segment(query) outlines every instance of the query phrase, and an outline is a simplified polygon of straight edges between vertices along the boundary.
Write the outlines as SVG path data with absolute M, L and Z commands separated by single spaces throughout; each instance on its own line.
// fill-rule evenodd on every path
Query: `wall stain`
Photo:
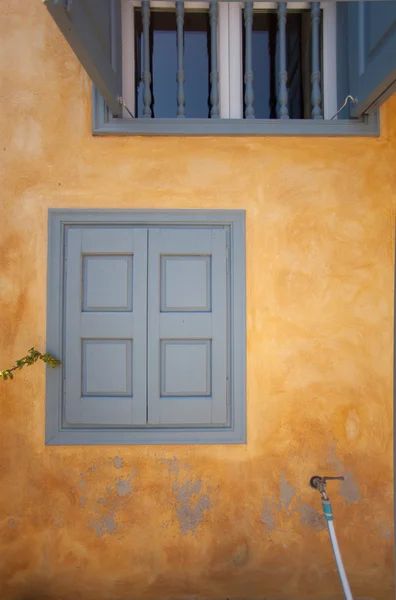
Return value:
M 80 491 L 84 492 L 84 488 L 86 487 L 86 482 L 82 479 L 84 476 L 83 474 L 79 474 L 81 479 L 79 483 L 79 487 L 83 489 Z M 80 497 L 80 506 L 84 507 L 87 503 L 87 499 L 84 495 Z
M 263 509 L 261 513 L 261 521 L 266 527 L 268 531 L 274 531 L 276 527 L 275 522 L 275 515 L 277 511 L 284 511 L 288 517 L 291 513 L 291 505 L 296 496 L 296 487 L 288 482 L 284 473 L 283 472 L 279 488 L 279 500 L 276 502 L 274 498 L 269 499 L 265 498 L 263 501 Z
M 295 495 L 296 490 L 295 486 L 287 482 L 285 474 L 283 473 L 281 478 L 279 500 L 279 507 L 281 510 L 285 510 L 289 508 Z M 287 511 L 288 515 L 290 511 Z
M 53 528 L 55 529 L 59 527 L 64 527 L 63 516 L 59 516 L 61 517 L 55 517 L 53 520 Z
M 239 544 L 233 553 L 232 558 L 232 564 L 236 566 L 242 566 L 246 564 L 248 562 L 249 558 L 249 547 L 248 545 L 245 541 L 243 544 Z
M 356 410 L 351 410 L 346 421 L 345 427 L 347 438 L 351 441 L 358 437 L 360 430 L 360 419 L 358 414 Z
M 123 459 L 121 457 L 116 456 L 113 460 L 114 467 L 118 469 L 123 467 Z
M 273 502 L 267 499 L 264 499 L 263 503 L 264 507 L 261 514 L 261 520 L 263 524 L 267 527 L 268 531 L 273 531 L 275 528 L 275 521 L 273 512 L 273 508 L 272 506 Z
M 353 475 L 350 471 L 346 470 L 344 472 L 345 481 L 342 482 L 340 486 L 340 492 L 344 499 L 347 504 L 351 504 L 362 501 L 363 499 L 359 489 L 358 485 L 354 479 Z
M 316 531 L 322 531 L 326 526 L 326 522 L 324 516 L 316 509 L 312 506 L 304 503 L 300 503 L 297 507 L 297 511 L 300 513 L 301 523 L 307 526 Z
M 360 492 L 359 487 L 354 478 L 353 474 L 350 470 L 346 469 L 342 462 L 338 458 L 336 454 L 336 448 L 334 444 L 330 444 L 329 451 L 328 464 L 336 470 L 338 475 L 344 476 L 345 480 L 340 483 L 339 492 L 345 501 L 346 504 L 353 504 L 362 501 L 363 498 Z
M 388 530 L 381 533 L 381 538 L 385 539 L 390 538 L 391 538 L 393 533 L 392 532 L 391 530 Z

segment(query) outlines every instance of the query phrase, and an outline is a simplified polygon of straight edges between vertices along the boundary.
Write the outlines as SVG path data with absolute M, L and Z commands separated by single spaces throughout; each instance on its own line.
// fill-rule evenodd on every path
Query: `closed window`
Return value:
M 48 408 L 47 443 L 89 443 L 244 442 L 244 263 L 243 214 L 238 212 L 178 214 L 173 221 L 173 213 L 119 214 L 100 212 L 89 217 L 78 211 L 65 214 L 55 211 L 50 214 L 50 256 L 54 257 L 49 273 L 49 308 L 48 347 L 62 357 L 62 373 L 48 372 Z M 55 236 L 60 224 L 62 233 L 60 237 Z M 57 324 L 52 314 L 58 310 Z

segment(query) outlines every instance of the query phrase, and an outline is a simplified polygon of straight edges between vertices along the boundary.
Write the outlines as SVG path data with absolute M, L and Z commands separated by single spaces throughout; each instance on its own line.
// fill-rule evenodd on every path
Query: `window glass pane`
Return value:
M 153 117 L 160 118 L 175 118 L 177 114 L 177 43 L 176 16 L 174 11 L 152 11 L 150 22 L 150 45 L 153 106 L 152 104 Z M 187 117 L 200 117 L 207 118 L 209 114 L 209 49 L 210 45 L 209 32 L 209 18 L 207 13 L 186 12 L 184 23 L 184 40 L 185 104 Z M 143 49 L 142 22 L 141 9 L 135 9 L 135 75 L 137 116 L 141 118 L 143 111 L 143 84 L 142 80 L 143 62 Z
M 254 105 L 256 118 L 274 119 L 278 118 L 278 85 L 279 63 L 279 40 L 277 16 L 276 12 L 255 12 L 253 21 L 252 44 L 253 69 L 254 73 Z M 288 106 L 290 118 L 310 118 L 311 104 L 311 34 L 310 15 L 309 11 L 289 11 L 287 16 L 286 31 L 286 55 L 288 78 Z
M 261 13 L 254 13 L 252 39 L 252 50 L 254 79 L 253 83 L 254 95 L 254 105 L 256 118 L 276 118 L 276 76 L 275 67 L 277 36 L 277 23 L 276 14 L 260 12 Z
M 185 70 L 186 116 L 193 118 L 209 118 L 209 102 L 210 86 L 209 82 L 210 66 L 210 30 L 209 17 L 208 13 L 195 13 L 191 12 L 185 14 L 185 34 L 184 38 L 185 50 L 184 56 Z
M 288 78 L 287 86 L 288 88 L 288 108 L 290 118 L 310 118 L 311 104 L 311 85 L 310 81 L 311 69 L 311 46 L 310 13 L 305 11 L 304 13 L 289 13 L 287 18 L 286 37 L 286 55 Z M 304 106 L 308 110 L 305 116 Z

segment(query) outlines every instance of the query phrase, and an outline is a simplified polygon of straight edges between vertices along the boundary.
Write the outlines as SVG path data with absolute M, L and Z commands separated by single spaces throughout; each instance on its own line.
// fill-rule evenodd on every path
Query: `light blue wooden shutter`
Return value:
M 203 229 L 193 228 L 173 229 L 159 228 L 149 230 L 148 309 L 148 422 L 154 425 L 225 425 L 228 420 L 228 318 L 227 252 L 226 233 L 224 229 Z
M 65 344 L 64 375 L 64 415 L 67 425 L 104 426 L 127 426 L 146 423 L 146 331 L 147 297 L 147 230 L 136 228 L 70 228 L 67 234 L 66 251 L 65 322 L 64 334 Z
M 120 115 L 121 107 L 118 100 L 122 95 L 121 21 L 121 7 L 120 0 L 44 0 L 46 7 L 94 84 L 114 115 Z
M 354 115 L 359 116 L 366 112 L 372 112 L 396 90 L 396 1 L 364 1 L 349 3 L 348 20 L 349 62 L 350 94 L 357 97 L 358 103 Z

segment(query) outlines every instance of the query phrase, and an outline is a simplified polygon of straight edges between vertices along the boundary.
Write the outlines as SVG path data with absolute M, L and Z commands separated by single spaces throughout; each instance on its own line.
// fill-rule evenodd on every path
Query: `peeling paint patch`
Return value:
M 285 474 L 282 474 L 279 491 L 279 501 L 276 503 L 274 499 L 265 498 L 263 502 L 263 509 L 261 515 L 261 520 L 269 532 L 275 530 L 275 524 L 274 511 L 277 510 L 285 511 L 288 516 L 290 513 L 290 507 L 296 495 L 296 487 L 287 481 Z
M 119 479 L 116 483 L 115 488 L 116 486 L 117 493 L 120 497 L 124 497 L 133 492 L 132 481 L 136 473 L 132 473 L 132 474 L 129 478 L 125 479 Z
M 80 506 L 89 508 L 89 514 L 93 513 L 90 521 L 86 525 L 100 537 L 117 532 L 123 529 L 122 524 L 117 524 L 115 518 L 118 509 L 123 508 L 128 501 L 128 497 L 133 491 L 132 483 L 135 476 L 135 469 L 133 472 L 123 476 L 113 479 L 113 482 L 102 491 L 102 495 L 95 498 L 86 498 L 87 494 L 86 488 L 81 490 Z M 110 459 L 107 464 L 116 466 L 117 469 L 124 465 L 121 458 L 117 462 L 116 457 Z
M 188 480 L 185 484 L 178 485 L 177 483 L 173 486 L 176 491 L 177 489 L 177 501 L 184 501 L 188 499 L 190 501 L 191 496 L 196 495 L 200 492 L 201 488 L 201 481 L 197 481 L 193 482 Z
M 387 531 L 382 532 L 381 537 L 381 538 L 385 539 L 393 537 L 392 536 L 392 531 L 387 530 Z
M 64 525 L 63 521 L 63 517 L 61 516 L 62 517 L 54 518 L 53 523 L 53 527 L 54 529 L 58 527 L 63 527 Z
M 123 467 L 123 459 L 121 457 L 116 456 L 113 460 L 114 467 L 118 469 Z
M 174 472 L 179 474 L 179 469 L 178 460 L 175 456 L 171 459 L 161 459 L 161 463 L 169 465 L 168 472 L 170 474 Z
M 190 531 L 194 531 L 196 528 L 202 521 L 204 517 L 204 512 L 209 509 L 211 505 L 209 497 L 203 494 L 192 508 L 184 502 L 179 506 L 177 508 L 177 513 L 182 535 L 186 535 Z
M 352 504 L 361 501 L 362 499 L 358 485 L 354 479 L 352 473 L 347 470 L 344 475 L 345 479 L 340 486 L 340 492 L 344 499 L 347 504 Z
M 316 531 L 322 531 L 326 526 L 326 522 L 324 516 L 317 510 L 309 504 L 300 504 L 297 508 L 297 510 L 300 514 L 301 522 L 305 525 Z
M 295 486 L 287 482 L 285 474 L 282 474 L 282 477 L 280 485 L 280 501 L 279 505 L 281 509 L 285 510 L 289 507 L 295 495 L 296 490 Z
M 264 499 L 264 506 L 263 510 L 261 514 L 261 519 L 262 523 L 266 526 L 269 531 L 273 531 L 275 528 L 275 522 L 273 513 L 272 504 L 268 499 Z
M 339 475 L 343 475 L 345 479 L 341 484 L 339 490 L 347 505 L 348 504 L 352 504 L 363 500 L 357 483 L 354 478 L 353 473 L 345 468 L 341 461 L 337 458 L 335 445 L 333 443 L 329 448 L 329 453 L 328 464 L 335 468 Z
M 207 494 L 203 494 L 194 502 L 194 496 L 198 496 L 201 490 L 201 481 L 188 481 L 185 483 L 179 485 L 176 481 L 172 488 L 178 493 L 176 499 L 178 504 L 176 508 L 181 534 L 185 535 L 190 531 L 194 531 L 199 524 L 204 520 L 205 511 L 210 510 L 211 502 Z
M 248 562 L 249 558 L 249 546 L 245 543 L 238 545 L 236 549 L 233 553 L 232 560 L 232 564 L 236 566 L 242 566 L 246 564 Z
M 112 514 L 103 516 L 99 519 L 95 519 L 94 522 L 87 524 L 92 527 L 99 537 L 103 537 L 106 533 L 110 535 L 113 534 L 117 531 L 117 526 L 114 515 Z

